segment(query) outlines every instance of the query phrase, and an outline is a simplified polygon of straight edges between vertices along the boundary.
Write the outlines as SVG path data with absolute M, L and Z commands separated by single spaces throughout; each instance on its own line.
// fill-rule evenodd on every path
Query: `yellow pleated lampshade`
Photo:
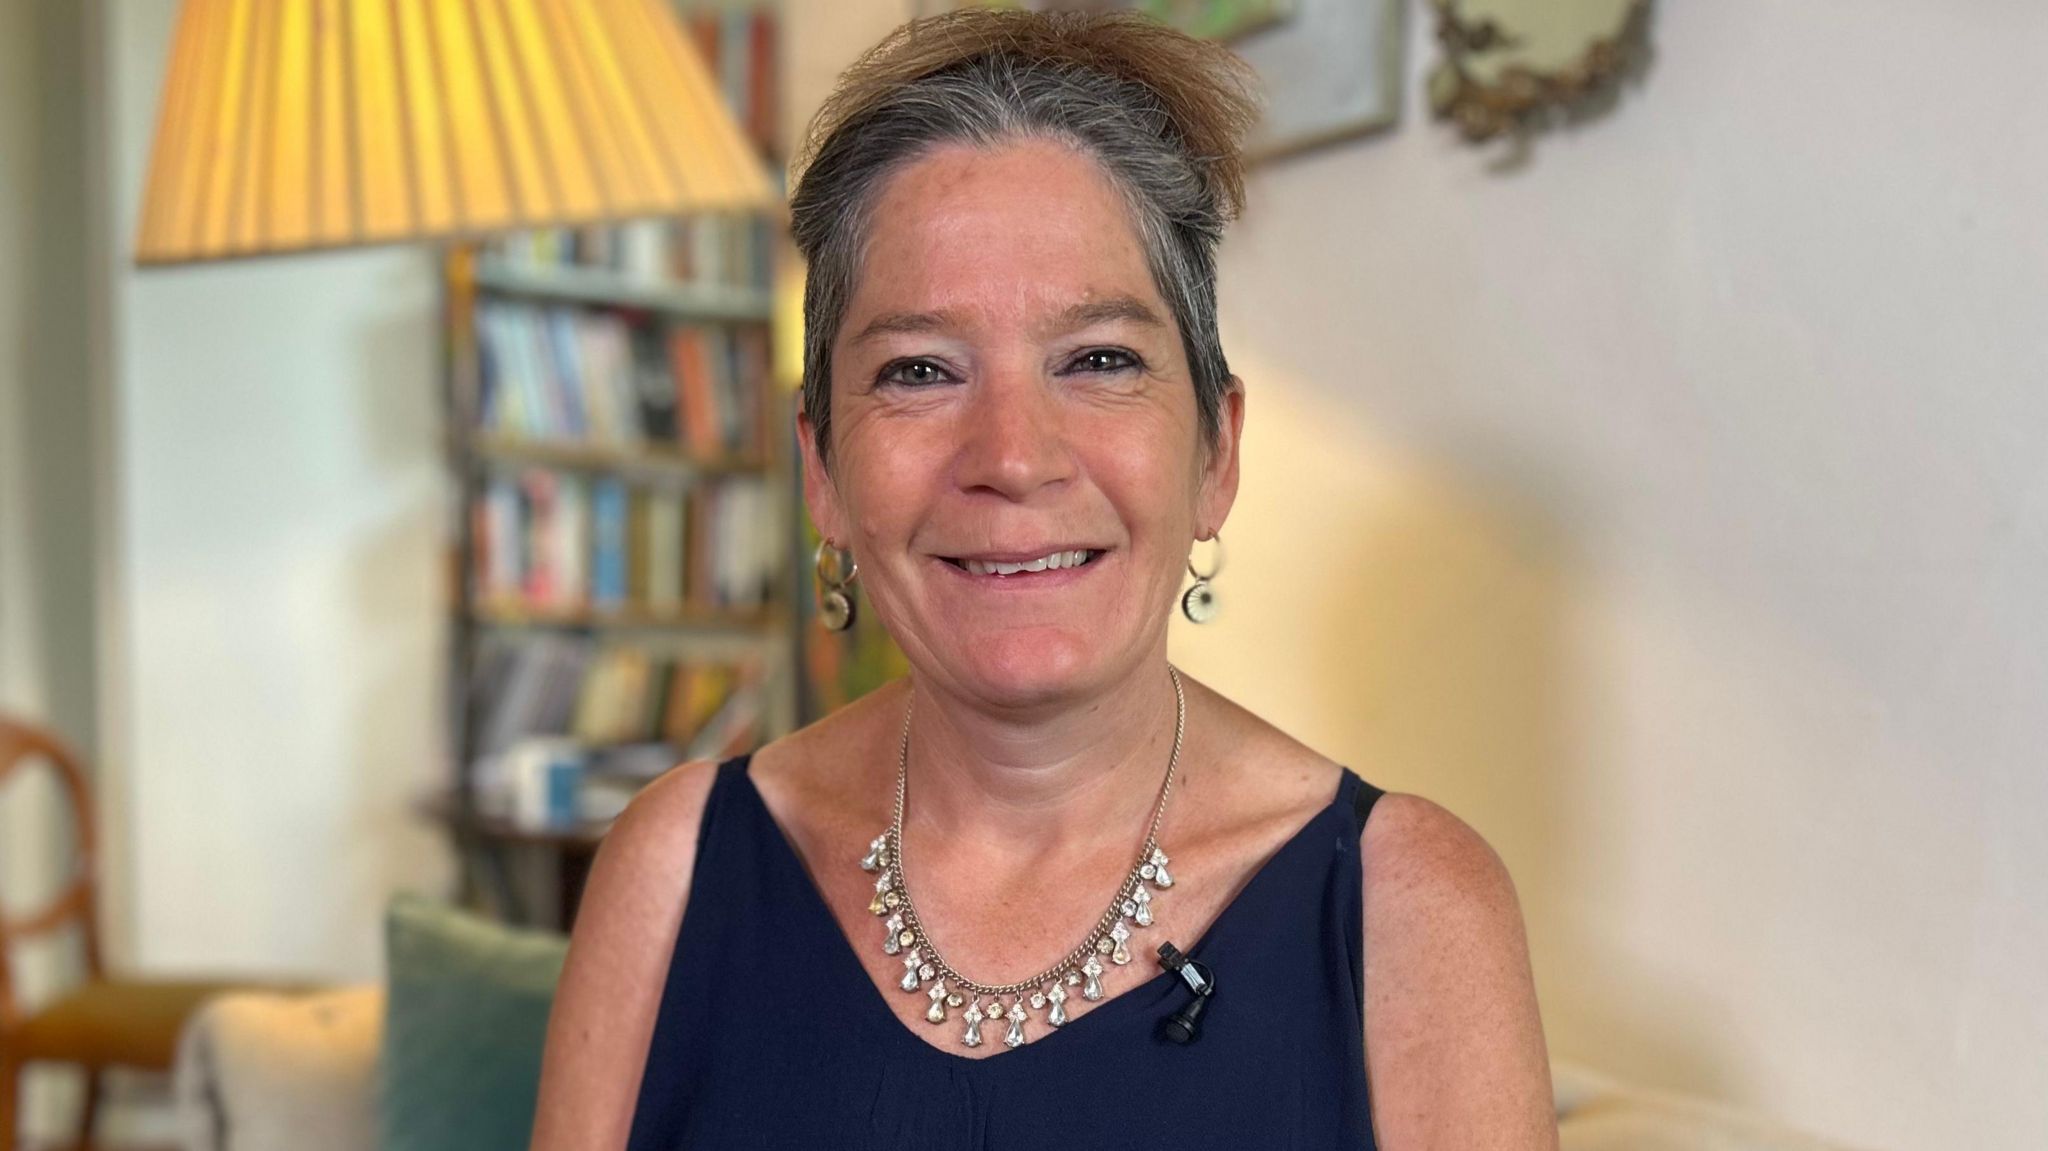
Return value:
M 510 229 L 704 211 L 768 207 L 777 193 L 666 0 L 185 0 L 173 44 L 137 241 L 137 263 L 162 264 L 480 234 Z

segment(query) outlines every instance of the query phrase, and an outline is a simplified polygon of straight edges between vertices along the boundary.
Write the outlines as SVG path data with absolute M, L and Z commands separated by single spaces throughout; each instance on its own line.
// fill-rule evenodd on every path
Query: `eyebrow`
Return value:
M 1074 304 L 1060 313 L 1043 326 L 1042 334 L 1057 334 L 1111 321 L 1122 321 L 1163 330 L 1168 325 L 1155 311 L 1134 296 L 1124 294 Z M 892 312 L 878 316 L 852 337 L 849 343 L 859 344 L 884 335 L 929 333 L 960 325 L 959 313 L 947 310 L 921 312 Z

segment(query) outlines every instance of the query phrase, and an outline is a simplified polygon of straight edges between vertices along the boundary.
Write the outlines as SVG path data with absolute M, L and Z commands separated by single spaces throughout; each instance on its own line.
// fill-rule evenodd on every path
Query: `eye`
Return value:
M 943 370 L 929 360 L 898 360 L 884 367 L 877 377 L 877 384 L 894 384 L 909 387 L 922 387 L 942 382 L 947 378 Z
M 1099 348 L 1083 352 L 1073 363 L 1073 369 L 1098 374 L 1110 374 L 1142 366 L 1142 361 L 1134 354 L 1123 349 L 1113 348 Z

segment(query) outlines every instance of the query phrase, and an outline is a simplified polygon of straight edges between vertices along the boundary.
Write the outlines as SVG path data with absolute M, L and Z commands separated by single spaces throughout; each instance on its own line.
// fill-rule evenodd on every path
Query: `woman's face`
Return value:
M 1222 411 L 1222 436 L 1212 452 L 1202 440 L 1188 365 L 1171 312 L 1157 290 L 1119 196 L 1094 161 L 1062 145 L 1032 140 L 990 152 L 957 145 L 937 150 L 895 174 L 878 195 L 862 274 L 832 350 L 830 468 L 818 460 L 808 423 L 802 429 L 807 499 L 821 532 L 854 553 L 869 603 L 918 671 L 955 692 L 1004 706 L 1027 707 L 1089 692 L 1160 656 L 1191 543 L 1218 530 L 1235 496 L 1242 393 L 1234 377 Z

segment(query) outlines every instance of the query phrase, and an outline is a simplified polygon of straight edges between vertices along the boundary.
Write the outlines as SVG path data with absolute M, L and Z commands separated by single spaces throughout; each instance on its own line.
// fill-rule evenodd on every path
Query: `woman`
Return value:
M 1236 492 L 1245 394 L 1216 341 L 1213 248 L 1242 201 L 1239 143 L 1255 112 L 1245 69 L 1229 53 L 1139 18 L 968 11 L 906 26 L 856 63 L 813 123 L 792 205 L 794 235 L 809 264 L 802 441 L 806 500 L 823 536 L 857 562 L 857 587 L 909 659 L 911 675 L 740 761 L 679 767 L 648 789 L 619 821 L 592 872 L 551 1024 L 534 1146 L 542 1149 L 752 1147 L 1540 1148 L 1555 1145 L 1545 1053 L 1513 887 L 1484 841 L 1445 811 L 1413 796 L 1387 795 L 1167 665 L 1167 625 L 1194 542 L 1218 536 Z

